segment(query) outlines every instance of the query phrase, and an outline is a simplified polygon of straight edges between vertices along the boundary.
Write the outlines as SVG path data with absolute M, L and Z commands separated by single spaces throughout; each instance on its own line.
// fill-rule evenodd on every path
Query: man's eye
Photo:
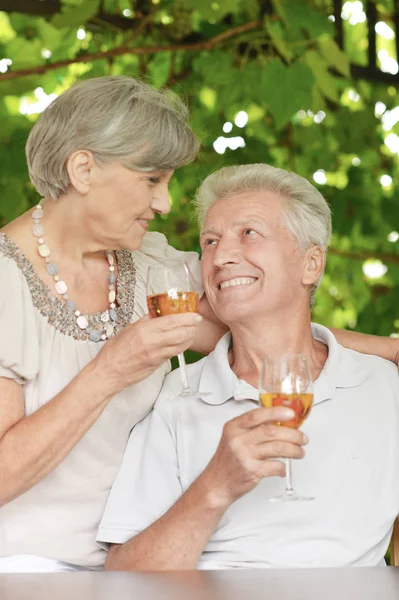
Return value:
M 244 231 L 244 235 L 246 235 L 247 236 L 252 234 L 253 233 L 257 233 L 251 228 L 246 228 Z
M 210 245 L 212 245 L 217 242 L 215 241 L 217 240 L 213 239 L 210 238 L 206 240 L 204 244 L 205 246 Z
M 151 183 L 156 184 L 160 183 L 160 178 L 158 177 L 151 177 L 147 179 L 151 182 Z

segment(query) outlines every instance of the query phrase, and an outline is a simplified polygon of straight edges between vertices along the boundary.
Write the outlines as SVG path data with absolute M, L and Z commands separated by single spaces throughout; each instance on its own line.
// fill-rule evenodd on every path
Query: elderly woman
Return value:
M 170 365 L 168 359 L 191 346 L 204 352 L 211 349 L 220 335 L 217 328 L 208 327 L 198 314 L 173 315 L 152 320 L 146 315 L 145 277 L 149 265 L 185 258 L 196 272 L 197 254 L 174 251 L 160 234 L 146 232 L 153 215 L 169 213 L 168 183 L 175 168 L 194 159 L 200 145 L 188 125 L 186 108 L 179 100 L 128 77 L 107 77 L 80 82 L 56 99 L 35 124 L 27 142 L 27 156 L 31 180 L 43 198 L 37 207 L 6 226 L 0 233 L 0 503 L 0 570 L 49 570 L 66 568 L 70 565 L 92 568 L 101 567 L 106 554 L 95 545 L 95 534 L 112 481 L 115 476 L 131 429 L 151 409 Z
M 0 492 L 0 571 L 54 570 L 102 567 L 106 553 L 95 544 L 95 535 L 112 482 L 116 475 L 131 429 L 151 410 L 169 367 L 169 358 L 191 346 L 203 352 L 211 351 L 223 330 L 194 314 L 168 316 L 152 320 L 147 316 L 145 283 L 148 266 L 184 257 L 196 271 L 196 254 L 182 254 L 168 246 L 163 235 L 145 232 L 152 217 L 169 212 L 168 183 L 174 169 L 195 158 L 199 143 L 187 124 L 187 111 L 179 100 L 128 77 L 107 77 L 80 82 L 55 100 L 32 129 L 26 148 L 31 180 L 43 198 L 38 206 L 4 228 L 0 234 Z M 201 311 L 208 313 L 205 300 Z M 383 345 L 381 352 L 391 351 Z

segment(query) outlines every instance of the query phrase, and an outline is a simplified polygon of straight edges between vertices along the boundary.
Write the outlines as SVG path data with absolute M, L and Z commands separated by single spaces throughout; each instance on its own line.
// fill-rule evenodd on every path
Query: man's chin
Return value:
M 251 311 L 244 309 L 246 308 L 235 305 L 230 307 L 223 307 L 223 309 L 219 311 L 214 310 L 215 314 L 219 320 L 224 324 L 230 329 L 234 323 L 241 323 L 249 319 L 257 317 Z

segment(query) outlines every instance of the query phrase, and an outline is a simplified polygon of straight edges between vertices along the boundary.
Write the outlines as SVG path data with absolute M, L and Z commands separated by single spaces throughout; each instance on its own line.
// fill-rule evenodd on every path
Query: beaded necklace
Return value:
M 69 307 L 74 313 L 78 327 L 82 330 L 86 331 L 89 339 L 94 342 L 104 341 L 110 338 L 114 335 L 115 325 L 118 320 L 118 316 L 115 303 L 116 297 L 116 292 L 115 261 L 113 252 L 109 250 L 104 252 L 108 262 L 109 276 L 109 291 L 108 296 L 109 308 L 101 314 L 102 329 L 90 329 L 88 326 L 88 319 L 78 310 L 74 301 L 70 299 L 67 292 L 68 288 L 64 280 L 60 279 L 59 270 L 56 264 L 51 261 L 51 252 L 49 246 L 45 243 L 43 226 L 40 221 L 43 215 L 43 207 L 39 202 L 32 214 L 33 223 L 32 230 L 33 235 L 38 238 L 38 254 L 45 259 L 47 272 L 52 276 L 55 283 L 54 287 L 57 294 L 63 297 Z

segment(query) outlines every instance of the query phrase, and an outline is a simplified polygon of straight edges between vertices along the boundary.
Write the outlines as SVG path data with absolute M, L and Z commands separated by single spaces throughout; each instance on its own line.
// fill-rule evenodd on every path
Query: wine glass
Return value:
M 292 354 L 272 359 L 265 359 L 262 366 L 259 385 L 260 391 L 260 402 L 262 406 L 269 408 L 276 406 L 284 406 L 292 409 L 296 415 L 288 421 L 277 422 L 278 425 L 293 428 L 299 428 L 307 417 L 311 409 L 313 401 L 313 383 L 306 356 L 301 354 Z M 269 499 L 275 501 L 287 501 L 314 500 L 312 497 L 298 495 L 292 486 L 292 465 L 291 458 L 285 459 L 286 467 L 286 485 L 285 492 L 280 496 Z
M 147 303 L 150 315 L 154 318 L 172 314 L 178 314 L 188 312 L 198 312 L 199 306 L 199 298 L 194 279 L 188 265 L 185 261 L 168 262 L 168 266 L 160 266 L 158 265 L 149 267 L 147 277 Z M 179 395 L 186 396 L 196 394 L 196 391 L 192 390 L 188 382 L 185 359 L 183 353 L 179 353 L 178 356 L 182 385 L 182 389 Z

